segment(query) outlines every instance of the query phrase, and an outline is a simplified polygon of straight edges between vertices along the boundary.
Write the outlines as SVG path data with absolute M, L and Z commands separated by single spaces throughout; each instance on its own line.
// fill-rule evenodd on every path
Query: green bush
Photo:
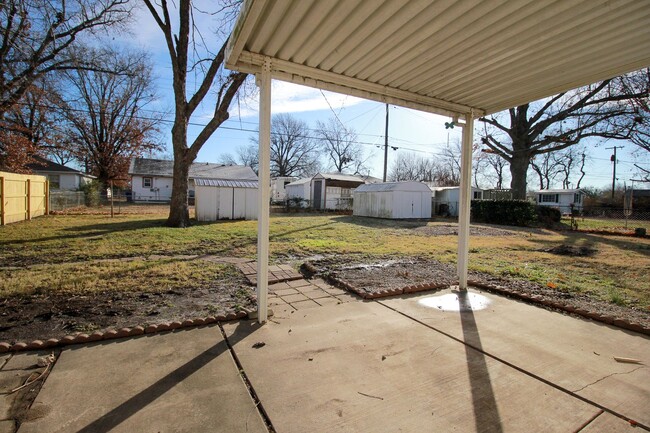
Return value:
M 562 216 L 561 212 L 558 208 L 546 206 L 540 206 L 536 206 L 537 220 L 541 225 L 550 226 L 561 221 Z
M 527 226 L 533 224 L 536 220 L 537 214 L 535 210 L 535 205 L 530 202 L 523 200 L 480 200 L 471 202 L 471 213 L 474 221 L 502 225 Z
M 85 198 L 85 205 L 89 207 L 99 207 L 100 203 L 102 184 L 97 180 L 93 180 L 93 181 L 83 184 L 80 189 L 84 192 Z

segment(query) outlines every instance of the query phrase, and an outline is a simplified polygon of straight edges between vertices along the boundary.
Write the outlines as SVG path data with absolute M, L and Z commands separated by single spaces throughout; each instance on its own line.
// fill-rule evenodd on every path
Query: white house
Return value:
M 426 185 L 419 182 L 390 182 L 386 183 L 365 184 L 356 188 L 353 193 L 353 215 L 393 219 L 427 219 L 431 217 L 431 189 Z
M 34 156 L 35 162 L 28 165 L 31 171 L 35 174 L 46 176 L 49 182 L 49 187 L 51 191 L 57 191 L 70 190 L 74 191 L 78 190 L 84 185 L 92 181 L 96 177 L 54 162 L 38 156 Z
M 159 202 L 168 202 L 171 198 L 173 179 L 173 161 L 144 158 L 135 158 L 130 161 L 129 173 L 132 179 L 131 185 L 133 201 L 140 202 L 154 201 Z M 192 198 L 195 193 L 195 179 L 257 180 L 257 176 L 253 170 L 247 166 L 228 165 L 209 163 L 192 163 L 189 172 L 189 193 Z
M 458 216 L 458 206 L 460 197 L 459 190 L 460 186 L 451 186 L 449 187 L 431 187 L 432 193 L 432 206 L 434 215 L 453 216 Z M 472 187 L 472 200 L 479 200 L 483 198 L 483 190 L 478 188 Z
M 286 186 L 297 179 L 296 177 L 276 177 L 271 179 L 271 197 L 272 201 L 282 201 L 287 198 L 286 193 Z
M 195 178 L 195 208 L 197 221 L 215 221 L 225 219 L 238 219 L 255 220 L 258 216 L 258 181 L 246 180 L 235 180 L 213 179 Z
M 317 209 L 346 210 L 352 209 L 352 191 L 359 186 L 368 183 L 375 183 L 382 180 L 368 176 L 349 175 L 341 173 L 318 173 L 311 179 L 311 200 L 312 208 Z
M 311 199 L 311 184 L 312 178 L 302 178 L 290 183 L 285 186 L 286 194 L 286 199 L 291 201 L 292 200 L 300 202 L 301 207 L 308 207 Z
M 579 211 L 582 211 L 583 204 L 584 192 L 580 189 L 547 189 L 535 191 L 535 198 L 538 205 L 545 206 L 556 207 L 564 214 L 570 214 L 572 209 Z

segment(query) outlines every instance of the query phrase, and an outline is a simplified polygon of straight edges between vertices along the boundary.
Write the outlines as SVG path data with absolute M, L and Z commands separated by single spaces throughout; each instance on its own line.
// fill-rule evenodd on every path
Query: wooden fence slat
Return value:
M 0 172 L 0 225 L 4 225 L 25 220 L 30 220 L 34 217 L 44 215 L 48 209 L 47 200 L 49 194 L 46 176 L 34 175 L 23 175 L 5 172 Z M 41 194 L 41 187 L 43 190 Z

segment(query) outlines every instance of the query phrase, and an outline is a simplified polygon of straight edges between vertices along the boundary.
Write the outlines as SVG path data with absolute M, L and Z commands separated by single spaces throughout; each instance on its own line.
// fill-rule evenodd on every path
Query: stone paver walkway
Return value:
M 327 284 L 324 280 L 316 278 L 312 280 L 298 280 L 282 282 L 269 285 L 269 291 L 268 302 L 270 307 L 276 312 L 283 311 L 300 310 L 322 306 L 339 304 L 355 300 L 360 300 L 362 299 L 345 291 Z
M 268 282 L 271 284 L 286 281 L 298 280 L 303 278 L 303 276 L 289 265 L 270 265 L 268 271 Z M 240 263 L 236 264 L 237 268 L 242 272 L 251 284 L 256 285 L 257 283 L 257 262 L 249 262 L 247 263 Z

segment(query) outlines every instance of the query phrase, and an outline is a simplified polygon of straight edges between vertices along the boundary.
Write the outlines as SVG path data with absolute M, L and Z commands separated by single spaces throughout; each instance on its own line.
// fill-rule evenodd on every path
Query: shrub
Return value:
M 537 215 L 535 209 L 535 205 L 525 200 L 480 200 L 471 202 L 471 210 L 474 221 L 494 224 L 522 226 L 528 226 L 535 222 Z
M 97 180 L 92 181 L 84 184 L 80 189 L 84 192 L 85 198 L 85 202 L 86 206 L 91 207 L 98 207 L 100 204 L 101 192 L 102 186 L 101 182 Z
M 562 215 L 560 209 L 554 207 L 546 206 L 540 206 L 536 206 L 537 220 L 539 223 L 546 226 L 550 226 L 561 221 Z

